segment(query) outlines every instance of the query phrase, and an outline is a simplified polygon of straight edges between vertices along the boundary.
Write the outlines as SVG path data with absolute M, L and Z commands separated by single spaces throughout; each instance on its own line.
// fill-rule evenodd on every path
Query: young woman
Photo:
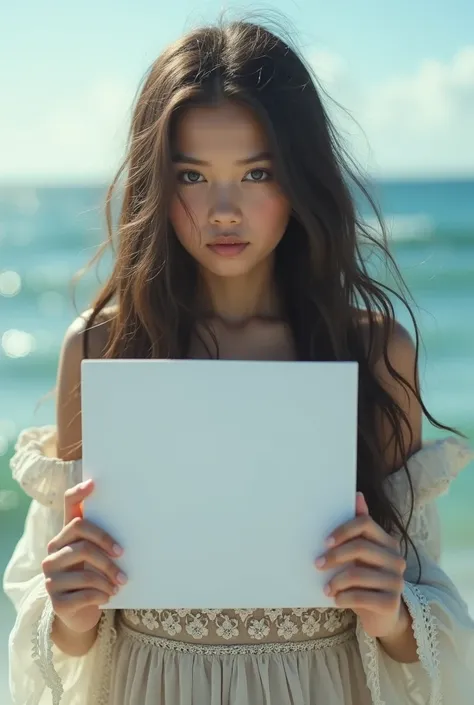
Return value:
M 362 239 L 389 257 L 383 244 L 371 236 L 357 215 L 349 187 L 356 184 L 381 216 L 359 179 L 348 168 L 310 72 L 293 48 L 262 26 L 239 22 L 193 31 L 165 51 L 153 65 L 140 92 L 133 117 L 127 159 L 111 187 L 107 203 L 109 245 L 112 241 L 111 197 L 122 173 L 126 173 L 113 272 L 91 308 L 70 326 L 61 351 L 58 377 L 57 426 L 27 429 L 20 436 L 11 465 L 15 477 L 32 499 L 23 534 L 5 572 L 4 585 L 18 612 L 10 641 L 10 675 L 13 700 L 19 705 L 52 702 L 56 705 L 205 705 L 354 705 L 416 703 L 463 705 L 471 701 L 474 625 L 456 588 L 439 567 L 439 539 L 433 501 L 473 456 L 465 444 L 453 435 L 428 446 L 421 443 L 422 413 L 434 422 L 420 398 L 417 375 L 418 333 L 415 342 L 395 319 L 388 289 L 369 276 Z M 114 539 L 83 519 L 80 505 L 93 491 L 93 484 L 81 485 L 80 361 L 83 357 L 196 358 L 291 360 L 357 360 L 360 371 L 358 454 L 358 494 L 355 519 L 337 529 L 317 570 L 339 569 L 326 588 L 334 598 L 334 608 L 226 610 L 197 605 L 195 610 L 99 610 L 99 606 L 124 583 L 115 563 Z

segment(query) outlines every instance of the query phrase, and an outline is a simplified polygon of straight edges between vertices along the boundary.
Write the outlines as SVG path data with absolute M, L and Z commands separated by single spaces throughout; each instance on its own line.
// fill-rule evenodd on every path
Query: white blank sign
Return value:
M 323 588 L 332 573 L 316 570 L 313 560 L 325 550 L 324 540 L 334 528 L 355 516 L 358 363 L 270 362 L 203 360 L 85 360 L 82 367 L 83 480 L 94 479 L 97 488 L 84 505 L 84 516 L 109 532 L 126 550 L 117 562 L 130 579 L 105 606 L 109 608 L 192 608 L 322 607 L 335 605 L 333 598 L 324 595 Z

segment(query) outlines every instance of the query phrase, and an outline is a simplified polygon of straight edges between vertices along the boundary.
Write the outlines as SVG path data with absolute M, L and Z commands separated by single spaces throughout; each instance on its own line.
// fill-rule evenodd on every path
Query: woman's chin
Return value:
M 227 258 L 221 258 L 213 257 L 211 262 L 207 257 L 205 262 L 200 263 L 201 268 L 212 275 L 223 277 L 238 277 L 247 275 L 253 270 L 257 263 L 248 259 L 243 257 Z

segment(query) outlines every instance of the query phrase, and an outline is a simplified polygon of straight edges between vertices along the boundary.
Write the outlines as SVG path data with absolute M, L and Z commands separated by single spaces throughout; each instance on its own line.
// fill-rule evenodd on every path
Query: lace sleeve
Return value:
M 2 587 L 16 609 L 16 618 L 9 640 L 9 680 L 13 705 L 42 705 L 47 702 L 53 705 L 76 705 L 80 702 L 96 702 L 86 693 L 95 693 L 97 702 L 101 702 L 101 686 L 96 680 L 104 671 L 100 663 L 102 658 L 106 667 L 115 632 L 113 628 L 114 610 L 105 610 L 100 625 L 98 638 L 90 651 L 84 657 L 72 657 L 60 651 L 51 639 L 54 615 L 51 602 L 46 589 L 41 564 L 47 553 L 47 544 L 63 527 L 63 497 L 65 489 L 80 481 L 80 468 L 77 463 L 69 463 L 44 455 L 42 440 L 49 435 L 49 428 L 29 430 L 21 435 L 11 462 L 13 475 L 32 498 L 27 515 L 23 532 L 6 567 Z
M 419 579 L 419 564 L 413 548 L 408 546 L 407 565 L 404 590 L 402 597 L 410 613 L 417 645 L 418 662 L 410 664 L 398 663 L 385 652 L 379 641 L 366 634 L 358 622 L 357 636 L 368 684 L 374 705 L 390 705 L 397 702 L 432 705 L 470 705 L 472 698 L 471 688 L 474 676 L 474 622 L 469 615 L 468 608 L 455 586 L 439 565 L 440 551 L 440 536 L 438 512 L 433 500 L 447 490 L 449 476 L 452 480 L 463 466 L 459 462 L 459 454 L 455 453 L 456 464 L 447 461 L 455 449 L 450 438 L 450 448 L 438 443 L 435 454 L 431 446 L 429 455 L 421 450 L 409 464 L 409 469 L 414 472 L 415 502 L 414 512 L 408 530 L 421 562 L 421 575 Z M 398 494 L 399 507 L 403 508 L 406 502 L 406 495 Z M 465 467 L 473 455 L 462 450 Z M 401 481 L 397 486 L 399 490 L 404 485 Z

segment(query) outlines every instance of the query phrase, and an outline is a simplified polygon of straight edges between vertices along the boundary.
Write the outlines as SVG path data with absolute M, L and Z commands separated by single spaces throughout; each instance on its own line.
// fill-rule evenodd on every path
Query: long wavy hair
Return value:
M 194 30 L 171 45 L 151 66 L 137 94 L 124 161 L 109 188 L 105 204 L 108 238 L 90 264 L 97 260 L 109 246 L 115 254 L 112 272 L 93 302 L 84 337 L 84 357 L 88 357 L 88 334 L 95 321 L 99 322 L 108 304 L 114 304 L 104 356 L 108 358 L 186 358 L 199 315 L 195 303 L 198 267 L 176 238 L 168 216 L 169 203 L 175 189 L 171 156 L 176 120 L 191 105 L 216 105 L 228 100 L 250 107 L 266 130 L 275 162 L 275 175 L 292 207 L 288 226 L 275 254 L 275 276 L 294 338 L 299 361 L 357 361 L 359 365 L 359 397 L 357 487 L 364 493 L 372 518 L 391 534 L 397 529 L 407 550 L 408 528 L 385 490 L 383 449 L 373 431 L 380 414 L 389 424 L 409 480 L 412 510 L 414 498 L 402 428 L 409 424 L 406 414 L 380 384 L 373 370 L 373 360 L 381 354 L 391 375 L 416 395 L 428 419 L 439 428 L 456 431 L 437 422 L 426 409 L 418 389 L 414 389 L 392 367 L 386 350 L 395 319 L 392 297 L 405 305 L 413 321 L 418 367 L 419 332 L 399 270 L 388 249 L 386 230 L 381 212 L 327 114 L 318 89 L 318 81 L 290 39 L 250 20 L 217 24 Z M 381 256 L 400 285 L 394 289 L 370 276 L 367 260 L 367 246 Z M 352 192 L 354 188 L 369 202 L 378 222 L 377 233 L 360 218 Z M 125 178 L 115 238 L 112 211 L 113 197 L 124 174 Z M 369 322 L 369 346 L 359 318 L 354 314 L 355 306 L 364 309 Z M 219 357 L 217 342 L 210 356 Z

